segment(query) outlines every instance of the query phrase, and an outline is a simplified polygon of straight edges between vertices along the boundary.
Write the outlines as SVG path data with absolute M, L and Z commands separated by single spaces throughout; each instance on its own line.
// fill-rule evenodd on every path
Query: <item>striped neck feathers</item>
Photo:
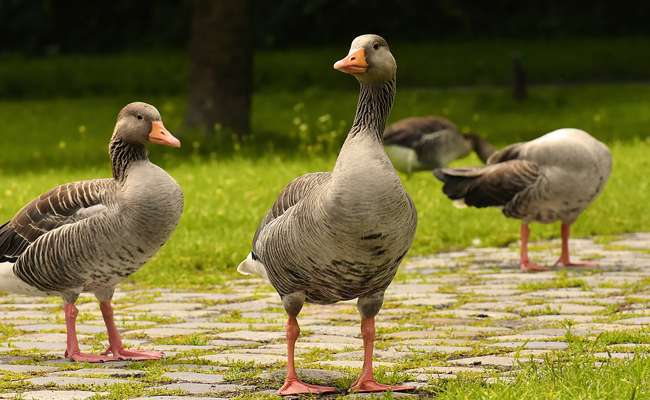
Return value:
M 372 132 L 380 142 L 383 142 L 383 132 L 385 128 L 387 119 L 391 109 L 394 99 L 396 87 L 396 79 L 393 77 L 387 81 L 374 85 L 361 83 L 360 93 L 355 118 L 351 129 L 348 138 L 355 137 L 358 133 L 366 130 Z
M 113 139 L 109 146 L 109 152 L 111 160 L 113 176 L 115 180 L 122 182 L 126 178 L 128 169 L 131 163 L 137 161 L 148 160 L 146 148 L 142 145 L 131 144 L 121 139 Z

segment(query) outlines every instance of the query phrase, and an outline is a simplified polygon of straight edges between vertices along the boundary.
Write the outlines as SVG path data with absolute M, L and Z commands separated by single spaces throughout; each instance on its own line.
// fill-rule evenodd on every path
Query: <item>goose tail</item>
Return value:
M 240 263 L 237 269 L 238 272 L 244 275 L 250 275 L 255 274 L 262 275 L 265 280 L 269 281 L 268 275 L 265 266 L 259 261 L 255 255 L 251 252 L 244 261 Z
M 465 167 L 463 168 L 439 168 L 432 171 L 435 177 L 444 183 L 443 189 L 443 193 L 453 201 L 453 205 L 457 208 L 466 208 L 467 206 L 482 207 L 487 206 L 482 204 L 477 204 L 474 198 L 480 189 L 482 176 L 487 172 L 489 167 Z
M 11 261 L 0 262 L 0 292 L 9 292 L 19 294 L 42 296 L 52 295 L 55 293 L 49 293 L 43 292 L 29 285 L 16 276 L 13 269 L 15 263 Z
M 462 204 L 476 208 L 493 207 L 501 207 L 506 205 L 520 193 L 536 183 L 540 175 L 539 167 L 533 162 L 516 159 L 482 167 L 440 168 L 433 171 L 434 176 L 444 183 L 443 188 L 443 193 L 458 205 Z

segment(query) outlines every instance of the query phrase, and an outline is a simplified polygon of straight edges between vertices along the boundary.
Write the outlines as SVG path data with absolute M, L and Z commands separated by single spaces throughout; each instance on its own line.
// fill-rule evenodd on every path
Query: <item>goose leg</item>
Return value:
M 100 309 L 107 329 L 108 335 L 109 346 L 104 354 L 112 353 L 116 360 L 156 360 L 161 358 L 163 354 L 162 352 L 153 351 L 131 350 L 125 349 L 122 341 L 115 325 L 113 309 L 111 305 L 110 301 L 100 301 Z
M 550 270 L 550 267 L 541 266 L 534 264 L 529 261 L 528 252 L 528 241 L 530 230 L 528 224 L 522 222 L 521 233 L 521 247 L 520 266 L 521 270 L 528 271 L 543 271 Z
M 369 318 L 362 318 L 361 327 L 364 350 L 364 361 L 361 374 L 351 387 L 348 392 L 372 392 L 397 391 L 414 390 L 414 387 L 402 386 L 395 386 L 380 384 L 374 378 L 372 362 L 374 346 L 375 332 L 375 317 Z
M 81 353 L 78 342 L 76 331 L 76 319 L 78 314 L 78 310 L 74 304 L 75 303 L 64 303 L 64 310 L 66 323 L 67 337 L 67 347 L 64 355 L 71 361 L 86 362 L 93 363 L 111 361 L 117 361 L 118 359 L 113 357 L 109 357 L 105 355 L 96 355 L 84 353 Z
M 562 246 L 561 256 L 555 265 L 568 266 L 598 266 L 598 263 L 589 262 L 585 262 L 575 263 L 570 261 L 569 253 L 569 249 L 568 242 L 570 234 L 570 225 L 562 224 L 561 228 Z
M 319 394 L 336 391 L 336 389 L 332 387 L 326 387 L 307 384 L 299 380 L 295 370 L 294 357 L 295 344 L 299 335 L 300 329 L 296 317 L 293 316 L 289 316 L 286 327 L 287 349 L 287 376 L 283 386 L 277 393 L 282 396 L 300 394 Z

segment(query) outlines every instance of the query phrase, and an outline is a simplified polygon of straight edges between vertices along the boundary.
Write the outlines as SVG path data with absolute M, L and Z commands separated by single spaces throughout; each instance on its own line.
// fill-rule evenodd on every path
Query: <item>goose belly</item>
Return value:
M 395 213 L 376 218 L 366 215 L 359 219 L 334 219 L 339 222 L 335 225 L 312 221 L 297 229 L 295 225 L 288 224 L 275 228 L 266 241 L 266 246 L 261 255 L 261 260 L 267 270 L 269 279 L 281 296 L 296 292 L 304 292 L 309 302 L 325 304 L 348 300 L 373 293 L 383 292 L 393 279 L 399 265 L 408 252 L 415 233 L 416 221 L 416 213 L 408 213 L 406 218 L 401 218 L 399 211 Z M 310 234 L 295 234 L 299 230 Z
M 344 258 L 333 260 L 329 263 L 314 269 L 318 272 L 311 286 L 305 290 L 307 301 L 318 304 L 330 304 L 335 302 L 349 300 L 378 292 L 383 292 L 393 280 L 401 261 L 406 254 L 406 250 L 393 258 L 384 259 L 383 263 L 363 263 L 352 258 L 348 261 Z
M 527 199 L 521 201 L 525 206 L 520 208 L 525 216 L 519 218 L 525 221 L 533 221 L 546 224 L 561 221 L 566 224 L 572 224 L 586 208 L 600 195 L 610 174 L 596 170 L 574 171 L 561 171 L 558 167 L 553 173 L 554 179 L 545 179 Z

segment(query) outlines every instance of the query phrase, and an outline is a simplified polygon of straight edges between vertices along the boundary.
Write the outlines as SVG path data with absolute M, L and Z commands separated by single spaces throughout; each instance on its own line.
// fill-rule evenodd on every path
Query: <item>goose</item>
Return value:
M 485 167 L 443 168 L 434 170 L 434 176 L 444 183 L 443 192 L 451 199 L 465 205 L 479 208 L 488 207 L 501 207 L 504 216 L 522 220 L 520 268 L 527 271 L 551 269 L 530 263 L 527 247 L 531 221 L 546 224 L 561 221 L 562 252 L 557 264 L 564 266 L 594 266 L 598 264 L 583 262 L 570 262 L 568 241 L 571 226 L 579 216 L 601 193 L 612 171 L 612 156 L 607 146 L 581 129 L 563 128 L 549 133 L 529 142 L 513 144 L 492 155 Z
M 152 257 L 170 237 L 179 222 L 183 207 L 183 193 L 177 182 L 162 169 L 149 161 L 145 147 L 146 141 L 180 148 L 180 142 L 164 127 L 159 112 L 149 104 L 137 102 L 126 105 L 119 114 L 109 147 L 113 178 L 78 181 L 53 188 L 24 206 L 11 220 L 0 227 L 0 291 L 31 295 L 50 296 L 58 295 L 63 299 L 67 336 L 66 356 L 72 361 L 85 362 L 100 362 L 124 359 L 137 360 L 158 359 L 162 356 L 161 352 L 126 350 L 115 325 L 111 302 L 116 285 L 136 271 Z M 80 351 L 76 333 L 76 318 L 79 312 L 74 303 L 82 292 L 91 292 L 97 298 L 108 333 L 109 346 L 103 355 L 86 354 Z
M 479 135 L 474 133 L 461 134 L 453 123 L 448 119 L 436 116 L 427 116 L 425 117 L 412 117 L 401 120 L 389 126 L 384 133 L 384 141 L 385 149 L 395 168 L 406 174 L 408 180 L 413 172 L 428 170 L 428 171 L 445 166 L 452 161 L 469 155 L 474 150 L 482 161 L 486 162 L 490 155 L 496 151 L 495 147 Z
M 396 63 L 385 40 L 378 35 L 361 35 L 353 41 L 348 55 L 333 65 L 335 69 L 353 75 L 360 83 L 360 94 L 355 118 L 332 171 L 306 174 L 295 179 L 286 186 L 261 222 L 253 238 L 252 251 L 237 269 L 244 274 L 260 274 L 270 282 L 279 294 L 288 317 L 286 328 L 287 346 L 287 377 L 278 395 L 334 392 L 336 388 L 311 385 L 301 382 L 296 375 L 294 361 L 295 344 L 300 332 L 297 317 L 305 301 L 317 304 L 328 304 L 358 298 L 357 307 L 360 314 L 364 353 L 363 370 L 349 391 L 370 392 L 409 390 L 414 388 L 403 386 L 390 386 L 377 383 L 373 375 L 372 358 L 375 334 L 375 317 L 382 306 L 385 292 L 412 243 L 416 230 L 417 216 L 413 201 L 404 189 L 396 172 L 383 149 L 382 134 L 395 94 Z

